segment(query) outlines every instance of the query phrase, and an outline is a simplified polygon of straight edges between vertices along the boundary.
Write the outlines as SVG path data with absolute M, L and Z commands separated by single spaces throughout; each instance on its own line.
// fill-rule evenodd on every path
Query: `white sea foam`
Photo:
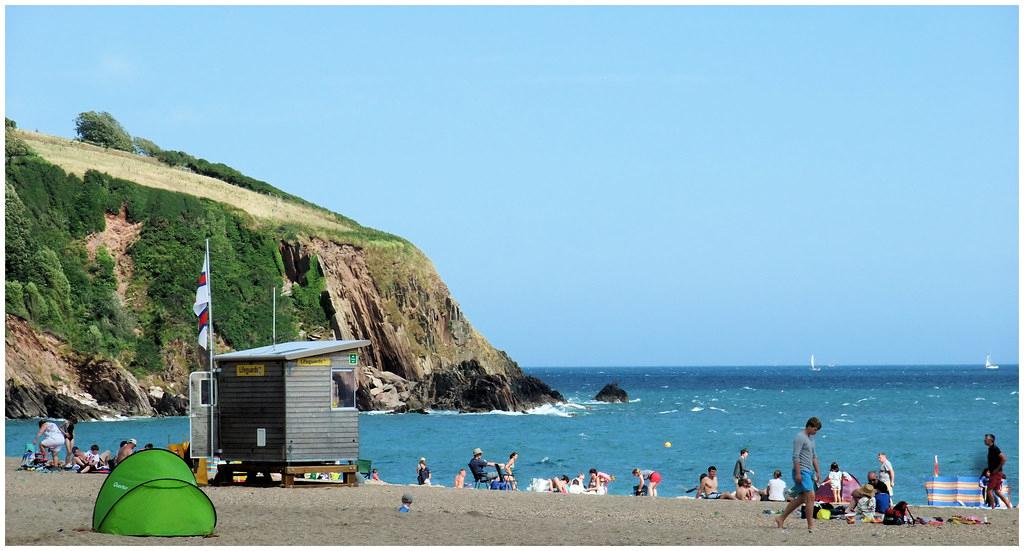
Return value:
M 992 405 L 999 405 L 998 402 L 993 402 L 995 401 L 991 402 Z
M 531 415 L 549 415 L 561 417 L 571 417 L 577 415 L 564 410 L 565 404 L 559 404 L 555 405 L 549 404 L 545 404 L 529 410 L 526 412 Z
M 834 419 L 833 422 L 852 423 L 855 421 L 840 418 L 838 419 Z
M 712 406 L 709 406 L 709 409 L 723 412 L 724 413 L 728 414 L 728 412 L 726 410 Z
M 873 397 L 867 397 L 865 398 L 864 398 L 857 400 L 857 404 L 858 403 L 865 401 L 872 400 L 876 399 Z
M 699 412 L 704 410 L 704 408 L 702 407 L 696 406 L 690 409 L 691 412 Z
M 1018 391 L 1013 391 L 1009 394 L 1012 395 L 1017 395 L 1018 393 Z
M 718 398 L 712 398 L 713 399 L 709 400 L 713 402 L 718 401 Z
M 392 413 L 395 410 L 375 410 L 373 411 L 369 411 L 359 412 L 363 415 L 380 415 Z
M 848 402 L 845 402 L 840 405 L 844 406 L 848 406 L 852 405 Z
M 641 399 L 637 398 L 633 399 L 631 399 L 630 398 L 629 403 L 636 403 L 641 401 Z
M 717 431 L 713 429 L 708 429 L 708 432 L 711 433 L 717 433 Z
M 742 389 L 754 391 L 755 389 L 748 386 L 743 386 Z
M 662 385 L 660 388 L 666 389 L 670 387 L 667 385 Z
M 661 411 L 657 413 L 659 414 L 667 414 L 674 413 L 680 411 L 677 409 L 671 409 L 673 410 Z
M 977 397 L 973 400 L 978 401 L 982 401 L 986 400 L 985 398 L 981 397 Z
M 844 417 L 848 416 L 848 414 L 844 413 L 839 416 Z

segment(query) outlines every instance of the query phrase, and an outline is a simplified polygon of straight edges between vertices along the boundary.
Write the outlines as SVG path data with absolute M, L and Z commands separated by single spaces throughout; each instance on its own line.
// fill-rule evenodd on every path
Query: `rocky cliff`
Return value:
M 279 221 L 262 219 L 261 197 L 247 197 L 246 202 L 224 208 L 252 222 L 240 222 L 276 240 L 280 263 L 277 277 L 285 295 L 310 292 L 306 282 L 312 275 L 323 286 L 312 316 L 325 323 L 290 318 L 300 339 L 370 339 L 373 365 L 359 373 L 358 406 L 365 410 L 413 411 L 435 409 L 470 411 L 522 410 L 562 400 L 561 395 L 536 378 L 526 376 L 513 360 L 492 346 L 473 328 L 423 252 L 401 240 L 375 240 L 372 232 L 359 228 L 350 235 L 324 221 L 317 227 L 280 229 Z M 25 316 L 6 314 L 6 417 L 11 418 L 76 415 L 81 418 L 120 415 L 184 414 L 189 373 L 203 363 L 193 339 L 181 336 L 190 322 L 188 304 L 177 305 L 181 312 L 154 308 L 152 254 L 162 234 L 147 230 L 148 220 L 140 210 L 107 204 L 102 228 L 72 242 L 69 247 L 79 243 L 92 263 L 99 248 L 110 257 L 115 299 L 125 312 L 120 321 L 136 324 L 133 337 L 156 345 L 158 368 L 130 364 L 133 354 L 86 354 Z M 108 152 L 56 138 L 25 134 L 26 141 L 42 158 L 72 173 L 94 165 L 132 182 L 92 179 L 107 187 L 108 198 L 139 186 L 165 191 L 189 194 L 194 186 L 197 196 L 225 183 L 153 164 L 152 160 Z M 15 181 L 14 192 L 33 197 L 33 205 L 47 205 L 32 180 Z M 140 275 L 136 260 L 138 239 L 147 239 L 149 272 Z M 236 348 L 235 343 L 218 340 L 218 352 Z M 279 200 L 266 213 L 280 213 Z M 153 311 L 171 321 L 154 321 Z M 167 331 L 154 333 L 152 327 L 168 327 Z

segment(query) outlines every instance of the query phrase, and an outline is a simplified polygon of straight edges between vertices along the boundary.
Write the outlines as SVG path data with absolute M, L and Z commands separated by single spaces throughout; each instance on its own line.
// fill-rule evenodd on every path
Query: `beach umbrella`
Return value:
M 150 449 L 134 453 L 118 463 L 105 480 L 97 496 L 93 514 L 93 530 L 104 533 L 137 536 L 194 536 L 211 534 L 216 526 L 216 511 L 208 496 L 199 488 L 189 465 L 179 456 L 165 449 Z

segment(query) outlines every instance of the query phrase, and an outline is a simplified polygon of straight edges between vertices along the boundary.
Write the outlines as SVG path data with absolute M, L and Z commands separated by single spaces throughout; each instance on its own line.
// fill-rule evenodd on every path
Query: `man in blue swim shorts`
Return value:
M 815 451 L 814 435 L 821 429 L 821 421 L 816 417 L 811 417 L 807 421 L 804 429 L 795 435 L 793 447 L 793 463 L 794 499 L 790 501 L 783 514 L 776 519 L 776 523 L 779 528 L 783 528 L 785 521 L 792 512 L 802 505 L 806 507 L 806 518 L 809 532 L 813 530 L 814 516 L 814 501 L 815 491 L 820 478 L 819 464 Z

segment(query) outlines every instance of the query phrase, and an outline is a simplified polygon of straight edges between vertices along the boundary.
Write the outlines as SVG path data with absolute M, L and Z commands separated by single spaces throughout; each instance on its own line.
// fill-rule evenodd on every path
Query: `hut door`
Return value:
M 190 458 L 210 457 L 217 448 L 217 432 L 218 424 L 217 413 L 216 378 L 208 371 L 190 373 L 189 388 Z

